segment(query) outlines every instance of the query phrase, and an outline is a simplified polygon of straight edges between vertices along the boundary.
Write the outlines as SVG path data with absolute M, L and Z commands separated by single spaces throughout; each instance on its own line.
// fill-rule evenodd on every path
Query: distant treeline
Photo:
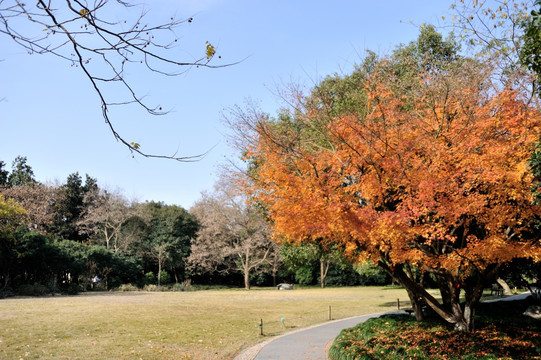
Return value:
M 219 185 L 220 191 L 203 195 L 190 211 L 178 206 L 155 202 L 133 202 L 119 193 L 100 188 L 96 179 L 86 175 L 84 180 L 77 172 L 70 174 L 62 184 L 43 184 L 35 179 L 33 171 L 26 158 L 18 156 L 13 162 L 11 171 L 5 170 L 5 163 L 0 160 L 0 290 L 2 294 L 38 295 L 55 292 L 70 293 L 92 290 L 109 290 L 121 287 L 154 289 L 165 286 L 183 289 L 190 284 L 241 286 L 269 286 L 284 282 L 306 285 L 336 285 L 385 284 L 390 282 L 390 277 L 372 265 L 354 265 L 341 257 L 339 252 L 312 244 L 299 246 L 280 246 L 271 240 L 264 224 L 264 217 L 249 206 L 239 206 L 244 200 L 224 196 L 224 184 Z

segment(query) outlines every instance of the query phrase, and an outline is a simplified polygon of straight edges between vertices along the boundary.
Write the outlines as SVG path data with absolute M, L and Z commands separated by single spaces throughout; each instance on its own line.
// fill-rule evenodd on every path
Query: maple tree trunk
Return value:
M 382 261 L 378 264 L 392 274 L 406 290 L 410 299 L 417 320 L 422 320 L 423 316 L 421 306 L 419 299 L 423 300 L 440 316 L 446 321 L 453 325 L 456 330 L 467 331 L 471 331 L 473 327 L 473 322 L 474 308 L 478 301 L 478 292 L 466 294 L 469 298 L 465 307 L 465 311 L 463 311 L 459 300 L 460 288 L 455 285 L 453 276 L 445 276 L 447 282 L 443 293 L 450 293 L 450 296 L 446 302 L 449 304 L 450 308 L 445 307 L 437 301 L 434 297 L 407 275 L 402 266 L 396 266 L 392 269 Z
M 412 291 L 408 288 L 406 288 L 407 293 L 411 303 L 413 311 L 414 311 L 414 315 L 417 321 L 422 321 L 424 318 L 421 303 L 418 295 L 413 291 Z
M 449 311 L 451 311 L 452 307 L 452 302 L 451 300 L 453 295 L 451 290 L 452 288 L 452 282 L 447 279 L 446 277 L 440 275 L 435 275 L 436 282 L 438 286 L 441 295 L 442 301 L 444 308 L 448 310 Z
M 478 302 L 471 303 L 467 301 L 464 306 L 463 310 L 459 302 L 453 302 L 452 314 L 453 316 L 449 319 L 445 319 L 454 325 L 455 330 L 464 331 L 473 331 L 475 327 L 474 317 L 475 313 L 475 308 Z
M 422 321 L 424 318 L 422 310 L 422 307 L 420 295 L 411 288 L 403 285 L 405 287 L 417 321 Z M 415 278 L 408 263 L 404 267 L 404 272 L 403 276 L 405 276 L 412 281 L 415 282 Z
M 489 279 L 492 275 L 500 267 L 498 266 L 493 269 L 487 269 L 482 273 L 480 278 L 478 278 L 476 283 L 472 286 L 465 288 L 466 298 L 464 309 L 464 317 L 466 322 L 468 326 L 468 331 L 475 330 L 475 323 L 474 319 L 475 314 L 475 310 L 480 301 L 483 294 L 485 279 Z
M 470 331 L 470 325 L 472 321 L 472 317 L 466 318 L 465 314 L 462 310 L 460 303 L 452 302 L 452 313 L 450 317 L 445 319 L 449 322 L 454 325 L 455 330 L 464 331 Z M 473 313 L 470 311 L 468 312 L 471 314 Z

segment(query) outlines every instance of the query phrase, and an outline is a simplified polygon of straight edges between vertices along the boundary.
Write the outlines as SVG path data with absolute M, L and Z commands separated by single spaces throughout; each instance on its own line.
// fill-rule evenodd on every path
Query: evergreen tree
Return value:
M 0 161 L 0 186 L 4 186 L 8 184 L 8 182 L 9 172 L 6 170 L 4 168 L 6 164 L 2 161 Z
M 90 191 L 97 188 L 97 180 L 86 175 L 86 180 L 84 186 L 81 177 L 77 171 L 69 175 L 65 184 L 60 187 L 58 197 L 55 204 L 56 212 L 55 220 L 51 228 L 51 232 L 64 239 L 80 241 L 85 241 L 89 235 L 80 232 L 78 222 L 81 218 L 85 206 L 89 206 L 84 201 L 86 194 Z
M 12 164 L 12 171 L 8 177 L 8 185 L 13 187 L 14 186 L 24 185 L 36 183 L 33 171 L 30 165 L 27 164 L 27 157 L 17 156 Z

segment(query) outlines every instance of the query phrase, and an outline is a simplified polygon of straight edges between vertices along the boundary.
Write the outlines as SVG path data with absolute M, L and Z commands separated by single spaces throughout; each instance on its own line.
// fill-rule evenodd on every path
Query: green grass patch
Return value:
M 426 321 L 419 323 L 411 315 L 389 315 L 367 321 L 352 328 L 343 330 L 333 343 L 329 351 L 329 358 L 333 360 L 418 359 L 519 359 L 541 359 L 541 322 L 521 314 L 531 304 L 531 300 L 521 301 L 503 302 L 479 305 L 477 321 L 477 329 L 472 332 L 455 331 L 435 316 L 429 316 Z
M 396 299 L 407 300 L 406 292 L 398 288 L 370 287 L 346 287 L 321 289 L 313 288 L 279 291 L 267 288 L 247 291 L 239 289 L 225 289 L 200 291 L 154 292 L 130 291 L 106 293 L 90 293 L 74 296 L 53 296 L 34 298 L 11 298 L 0 300 L 0 359 L 162 359 L 232 359 L 243 349 L 275 335 L 300 328 L 327 321 L 330 305 L 333 319 L 396 310 Z M 258 334 L 260 318 L 263 322 L 264 337 Z M 283 315 L 285 327 L 279 322 Z

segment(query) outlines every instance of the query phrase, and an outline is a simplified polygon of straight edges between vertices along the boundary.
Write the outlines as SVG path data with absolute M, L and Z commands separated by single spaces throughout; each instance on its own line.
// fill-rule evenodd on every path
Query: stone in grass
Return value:
M 293 284 L 282 283 L 277 285 L 277 290 L 293 290 Z

